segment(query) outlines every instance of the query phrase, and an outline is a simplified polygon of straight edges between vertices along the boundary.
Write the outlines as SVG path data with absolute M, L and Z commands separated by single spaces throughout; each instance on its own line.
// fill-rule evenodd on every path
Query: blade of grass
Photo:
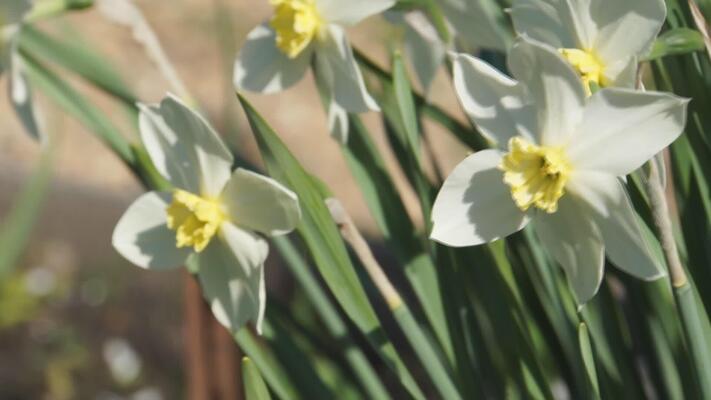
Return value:
M 378 399 L 385 399 L 389 397 L 377 374 L 373 369 L 364 354 L 355 344 L 350 336 L 346 325 L 315 278 L 304 260 L 289 239 L 282 237 L 274 237 L 272 242 L 285 260 L 288 267 L 306 293 L 329 332 L 342 347 L 342 351 L 348 363 L 355 373 L 358 380 L 366 391 L 369 398 Z
M 245 400 L 271 400 L 271 397 L 264 381 L 260 374 L 258 369 L 248 357 L 244 357 L 242 360 L 242 373 L 245 392 Z
M 317 267 L 332 292 L 346 313 L 366 337 L 377 353 L 397 375 L 401 382 L 414 397 L 423 398 L 424 396 L 384 332 L 358 278 L 339 233 L 324 203 L 324 198 L 311 176 L 307 174 L 271 128 L 245 98 L 238 94 L 255 136 L 267 169 L 274 178 L 292 188 L 298 195 L 302 205 L 303 215 L 302 221 L 297 230 L 312 254 Z
M 254 363 L 258 367 L 261 374 L 277 396 L 282 399 L 296 399 L 300 398 L 296 389 L 289 376 L 278 363 L 273 354 L 261 344 L 258 337 L 252 332 L 246 328 L 243 328 L 234 335 L 235 340 L 241 348 Z
M 38 168 L 32 175 L 20 193 L 15 197 L 12 208 L 8 214 L 4 216 L 0 228 L 0 280 L 12 272 L 28 242 L 32 231 L 39 216 L 47 192 L 52 170 L 53 148 L 49 145 L 42 154 Z

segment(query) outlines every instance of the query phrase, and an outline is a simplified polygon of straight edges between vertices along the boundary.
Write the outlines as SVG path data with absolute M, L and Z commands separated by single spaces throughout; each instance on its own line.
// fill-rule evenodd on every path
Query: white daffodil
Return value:
M 581 76 L 589 95 L 591 84 L 601 87 L 634 87 L 637 70 L 638 60 L 649 52 L 665 20 L 666 10 L 664 0 L 517 0 L 511 10 L 514 26 L 517 32 L 556 47 L 578 72 Z
M 467 114 L 478 127 L 499 148 L 476 152 L 460 163 L 446 180 L 434 203 L 432 239 L 450 246 L 471 246 L 493 241 L 518 231 L 534 220 L 533 228 L 544 246 L 563 268 L 579 303 L 583 304 L 595 295 L 602 279 L 605 252 L 613 264 L 635 277 L 650 281 L 664 275 L 644 240 L 621 177 L 634 171 L 677 138 L 685 125 L 687 100 L 669 94 L 634 91 L 630 89 L 602 89 L 587 99 L 578 75 L 555 49 L 522 37 L 509 52 L 509 68 L 518 81 L 513 80 L 479 59 L 463 55 L 454 55 L 454 83 L 459 98 Z
M 200 283 L 215 316 L 223 325 L 235 331 L 251 320 L 261 329 L 265 305 L 264 262 L 268 253 L 268 243 L 255 232 L 267 235 L 278 235 L 290 232 L 299 222 L 301 213 L 296 195 L 272 179 L 240 168 L 232 172 L 233 157 L 221 139 L 203 118 L 172 96 L 168 96 L 157 106 L 141 106 L 140 123 L 141 137 L 151 159 L 158 170 L 176 189 L 168 192 L 149 192 L 138 198 L 128 209 L 118 223 L 113 234 L 113 247 L 131 262 L 143 268 L 157 270 L 171 269 L 183 265 L 190 256 L 197 257 Z
M 343 28 L 353 25 L 366 18 L 389 8 L 394 4 L 396 0 L 270 0 L 276 9 L 270 21 L 257 27 L 248 34 L 246 43 L 238 55 L 235 67 L 234 80 L 237 88 L 266 94 L 280 91 L 296 83 L 302 78 L 313 59 L 315 63 L 316 79 L 328 90 L 331 104 L 328 111 L 329 127 L 333 135 L 342 142 L 346 141 L 348 127 L 346 113 L 359 113 L 379 110 L 378 105 L 368 92 Z

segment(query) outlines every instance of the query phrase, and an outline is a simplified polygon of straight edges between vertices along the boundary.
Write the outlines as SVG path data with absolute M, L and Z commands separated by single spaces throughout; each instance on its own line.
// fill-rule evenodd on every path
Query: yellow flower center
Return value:
M 320 30 L 323 24 L 315 4 L 314 0 L 273 0 L 271 1 L 275 8 L 275 12 L 270 22 L 271 27 L 276 31 L 276 44 L 279 49 L 290 58 L 295 58 L 307 47 Z
M 531 143 L 520 137 L 510 139 L 509 152 L 503 158 L 499 168 L 504 171 L 504 182 L 510 186 L 513 200 L 522 211 L 527 211 L 532 205 L 549 213 L 557 212 L 558 201 L 565 193 L 565 186 L 571 171 L 571 167 L 562 148 L 539 146 Z
M 588 96 L 592 94 L 591 88 L 591 84 L 601 87 L 605 86 L 604 77 L 604 67 L 599 61 L 591 52 L 578 49 L 567 49 L 559 49 L 559 51 L 563 56 L 579 74 L 582 78 L 585 90 Z
M 177 248 L 192 246 L 197 253 L 205 249 L 226 218 L 221 205 L 217 200 L 205 198 L 182 190 L 176 189 L 173 194 L 173 200 L 167 208 L 167 226 L 171 229 L 176 231 L 176 244 Z

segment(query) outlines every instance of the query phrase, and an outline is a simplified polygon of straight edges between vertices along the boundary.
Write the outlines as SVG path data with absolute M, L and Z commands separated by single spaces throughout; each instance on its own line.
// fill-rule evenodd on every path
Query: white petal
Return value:
M 317 73 L 319 77 L 331 91 L 333 100 L 351 113 L 359 113 L 371 110 L 378 111 L 379 107 L 367 91 L 361 72 L 342 28 L 331 25 L 320 41 L 316 51 Z
M 236 88 L 259 93 L 270 94 L 286 89 L 301 80 L 310 64 L 312 52 L 312 45 L 306 49 L 293 60 L 288 57 L 276 47 L 276 33 L 266 24 L 255 27 L 248 35 L 247 39 L 237 57 L 234 69 L 234 83 Z
M 509 54 L 509 63 L 512 73 L 528 90 L 537 108 L 539 144 L 556 146 L 565 144 L 568 140 L 582 119 L 583 108 L 586 97 L 582 83 L 578 75 L 562 57 L 555 48 L 522 37 L 517 40 Z
M 529 105 L 524 93 L 524 88 L 517 82 L 504 75 L 488 64 L 483 61 L 465 54 L 456 54 L 452 56 L 453 66 L 453 76 L 454 86 L 462 106 L 469 117 L 487 138 L 502 148 L 506 147 L 510 138 L 522 136 L 534 141 L 532 132 L 536 129 L 534 109 Z
M 351 0 L 316 0 L 316 4 L 322 18 L 329 23 L 333 23 L 343 25 L 353 25 L 368 17 L 382 12 L 390 8 L 395 4 L 395 0 L 359 0 L 355 1 Z
M 288 233 L 294 229 L 301 219 L 301 212 L 298 199 L 296 194 L 271 178 L 240 168 L 233 173 L 222 194 L 222 198 L 226 206 L 232 221 L 242 228 L 253 230 L 270 235 L 279 235 Z
M 489 7 L 482 4 L 481 0 L 439 0 L 437 2 L 446 17 L 456 32 L 458 41 L 469 47 L 469 51 L 478 48 L 485 48 L 505 51 L 507 47 L 506 40 L 508 33 L 502 32 L 497 19 L 505 19 L 499 7 Z
M 503 173 L 497 168 L 501 160 L 501 154 L 495 150 L 484 150 L 471 155 L 461 162 L 447 178 L 435 201 L 432 212 L 433 229 L 431 239 L 449 246 L 460 247 L 476 245 L 490 242 L 509 235 L 523 228 L 529 221 L 527 215 L 517 208 L 511 196 L 510 188 L 503 182 Z
M 349 121 L 348 112 L 336 102 L 329 100 L 328 111 L 328 121 L 329 131 L 332 137 L 342 144 L 346 144 L 348 139 L 349 131 Z
M 200 178 L 197 168 L 190 163 L 194 158 L 192 144 L 179 138 L 165 122 L 160 113 L 160 107 L 139 104 L 139 127 L 142 141 L 153 163 L 162 176 L 175 186 L 193 193 L 200 193 Z
M 550 45 L 556 48 L 568 48 L 577 47 L 577 37 L 571 34 L 566 24 L 561 19 L 560 6 L 545 0 L 517 0 L 514 4 L 510 11 L 515 30 L 518 34 L 523 35 Z
M 597 6 L 598 0 L 560 0 L 559 11 L 563 20 L 567 22 L 570 31 L 574 33 L 577 37 L 577 45 L 573 47 L 585 50 L 593 48 L 598 32 L 598 22 L 592 14 L 592 5 Z M 611 1 L 605 1 L 604 4 L 609 4 Z
M 159 108 L 142 106 L 140 125 L 142 139 L 151 158 L 158 169 L 168 180 L 176 186 L 200 195 L 218 196 L 230 176 L 233 157 L 222 140 L 205 119 L 174 96 L 169 94 L 161 103 Z
M 638 61 L 637 57 L 631 56 L 633 57 L 626 57 L 605 65 L 604 74 L 604 78 L 608 87 L 631 88 L 635 88 L 637 83 Z
M 266 303 L 264 288 L 264 262 L 268 253 L 268 247 L 266 241 L 251 233 L 240 229 L 229 223 L 224 223 L 222 228 L 220 238 L 212 242 L 199 256 L 199 277 L 203 290 L 203 294 L 211 306 L 213 313 L 218 321 L 234 333 L 250 321 L 254 322 L 260 332 Z
M 589 210 L 571 195 L 560 198 L 558 212 L 551 214 L 541 214 L 534 219 L 534 229 L 540 241 L 557 262 L 563 267 L 569 283 L 578 303 L 582 305 L 591 299 L 598 291 L 604 272 L 604 246 L 602 236 Z
M 166 224 L 166 208 L 170 201 L 171 193 L 149 192 L 141 196 L 128 208 L 115 227 L 112 238 L 112 243 L 115 249 L 124 257 L 139 267 L 158 270 L 174 268 L 181 266 L 191 252 L 190 248 L 177 249 L 175 232 L 171 231 Z
M 647 280 L 653 280 L 663 277 L 665 274 L 662 266 L 653 255 L 649 245 L 645 239 L 632 204 L 623 185 L 619 179 L 614 179 L 615 186 L 605 188 L 599 197 L 605 200 L 605 212 L 595 212 L 594 217 L 604 239 L 607 256 L 618 268 L 640 279 Z
M 594 94 L 585 110 L 583 123 L 568 147 L 568 156 L 576 169 L 604 171 L 618 176 L 629 174 L 670 144 L 682 133 L 686 122 L 686 112 L 688 100 L 664 93 L 642 92 L 624 89 L 603 89 Z
M 595 52 L 603 61 L 610 62 L 632 56 L 642 56 L 648 53 L 666 18 L 666 7 L 663 0 L 629 0 L 619 1 L 593 0 L 593 6 L 591 12 L 592 18 L 600 28 L 596 38 L 594 46 Z
M 429 89 L 435 77 L 437 72 L 443 63 L 446 51 L 446 47 L 440 40 L 435 29 L 424 14 L 420 12 L 410 12 L 404 15 L 402 21 L 405 25 L 405 50 L 411 65 L 425 94 L 429 94 Z
M 32 93 L 29 83 L 24 73 L 24 67 L 23 62 L 17 51 L 15 40 L 9 45 L 11 54 L 9 56 L 11 61 L 10 65 L 8 91 L 13 108 L 26 131 L 34 139 L 38 141 L 43 145 L 48 144 L 49 138 L 41 123 L 39 110 L 33 100 Z M 0 73 L 2 69 L 0 66 Z

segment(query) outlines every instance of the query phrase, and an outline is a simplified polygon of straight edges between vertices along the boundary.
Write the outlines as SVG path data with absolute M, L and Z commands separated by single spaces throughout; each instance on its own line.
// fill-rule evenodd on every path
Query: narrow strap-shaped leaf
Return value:
M 302 205 L 303 215 L 302 221 L 297 230 L 312 254 L 317 267 L 329 288 L 341 306 L 354 323 L 365 335 L 378 354 L 397 375 L 402 383 L 415 398 L 424 397 L 413 378 L 384 332 L 358 278 L 339 233 L 324 203 L 324 197 L 312 178 L 292 155 L 272 129 L 246 99 L 238 95 L 254 133 L 267 169 L 272 176 L 295 191 Z
M 343 352 L 348 363 L 370 398 L 375 399 L 385 399 L 389 397 L 377 374 L 373 369 L 364 354 L 351 338 L 346 325 L 326 294 L 317 281 L 303 259 L 289 239 L 282 237 L 274 237 L 272 242 L 285 260 L 288 267 L 302 287 L 330 333 L 342 347 Z
M 418 118 L 412 93 L 412 89 L 410 85 L 404 63 L 400 52 L 395 52 L 393 56 L 393 87 L 397 108 L 401 118 L 404 134 L 403 140 L 410 153 L 412 153 L 419 163 L 421 163 L 420 150 L 420 135 Z
M 234 334 L 235 340 L 248 357 L 256 364 L 261 374 L 279 399 L 298 399 L 299 397 L 293 383 L 290 378 L 276 360 L 271 352 L 261 344 L 255 334 L 250 331 L 246 327 Z
M 448 359 L 453 363 L 454 356 L 446 319 L 435 265 L 422 239 L 418 234 L 383 160 L 364 125 L 358 117 L 350 115 L 350 135 L 347 145 L 342 148 L 347 163 L 361 191 L 371 213 L 381 231 L 389 247 L 403 266 L 407 277 Z
M 55 101 L 70 114 L 76 118 L 103 141 L 128 165 L 133 166 L 135 162 L 134 154 L 129 144 L 106 115 L 64 80 L 23 52 L 27 73 L 35 88 L 41 90 Z
M 92 50 L 76 42 L 70 43 L 50 36 L 28 25 L 21 30 L 19 37 L 19 44 L 23 50 L 38 58 L 53 62 L 81 76 L 88 81 L 109 94 L 122 100 L 125 104 L 132 106 L 136 103 L 137 98 L 109 63 Z
M 13 206 L 9 213 L 3 219 L 0 229 L 0 279 L 8 275 L 15 267 L 26 245 L 37 218 L 41 215 L 40 211 L 46 194 L 51 175 L 51 171 L 53 148 L 48 146 L 43 153 L 41 161 L 38 168 L 30 178 L 25 186 L 14 199 Z
M 242 373 L 246 400 L 271 400 L 271 397 L 264 381 L 261 376 L 257 367 L 247 356 L 242 359 Z
M 591 391 L 591 397 L 598 399 L 600 398 L 600 393 L 597 375 L 593 353 L 589 335 L 588 333 L 586 324 L 582 321 L 578 327 L 578 336 L 580 352 L 581 353 Z
M 687 28 L 672 29 L 659 36 L 655 42 L 651 52 L 646 58 L 646 60 L 653 60 L 667 56 L 684 54 L 692 52 L 704 50 L 705 48 L 704 38 L 698 31 Z
M 414 98 L 419 114 L 427 117 L 449 131 L 460 141 L 473 150 L 480 150 L 488 147 L 484 138 L 478 131 L 463 124 L 449 114 L 441 108 L 428 102 L 422 95 L 415 93 Z M 359 63 L 382 83 L 390 84 L 392 80 L 391 74 L 380 67 L 361 52 L 354 48 L 354 54 Z
M 689 357 L 692 359 L 701 397 L 705 399 L 711 399 L 711 349 L 705 326 L 709 324 L 707 314 L 703 311 L 703 307 L 696 297 L 690 283 L 687 283 L 680 287 L 674 287 L 674 292 L 685 335 L 688 348 Z

